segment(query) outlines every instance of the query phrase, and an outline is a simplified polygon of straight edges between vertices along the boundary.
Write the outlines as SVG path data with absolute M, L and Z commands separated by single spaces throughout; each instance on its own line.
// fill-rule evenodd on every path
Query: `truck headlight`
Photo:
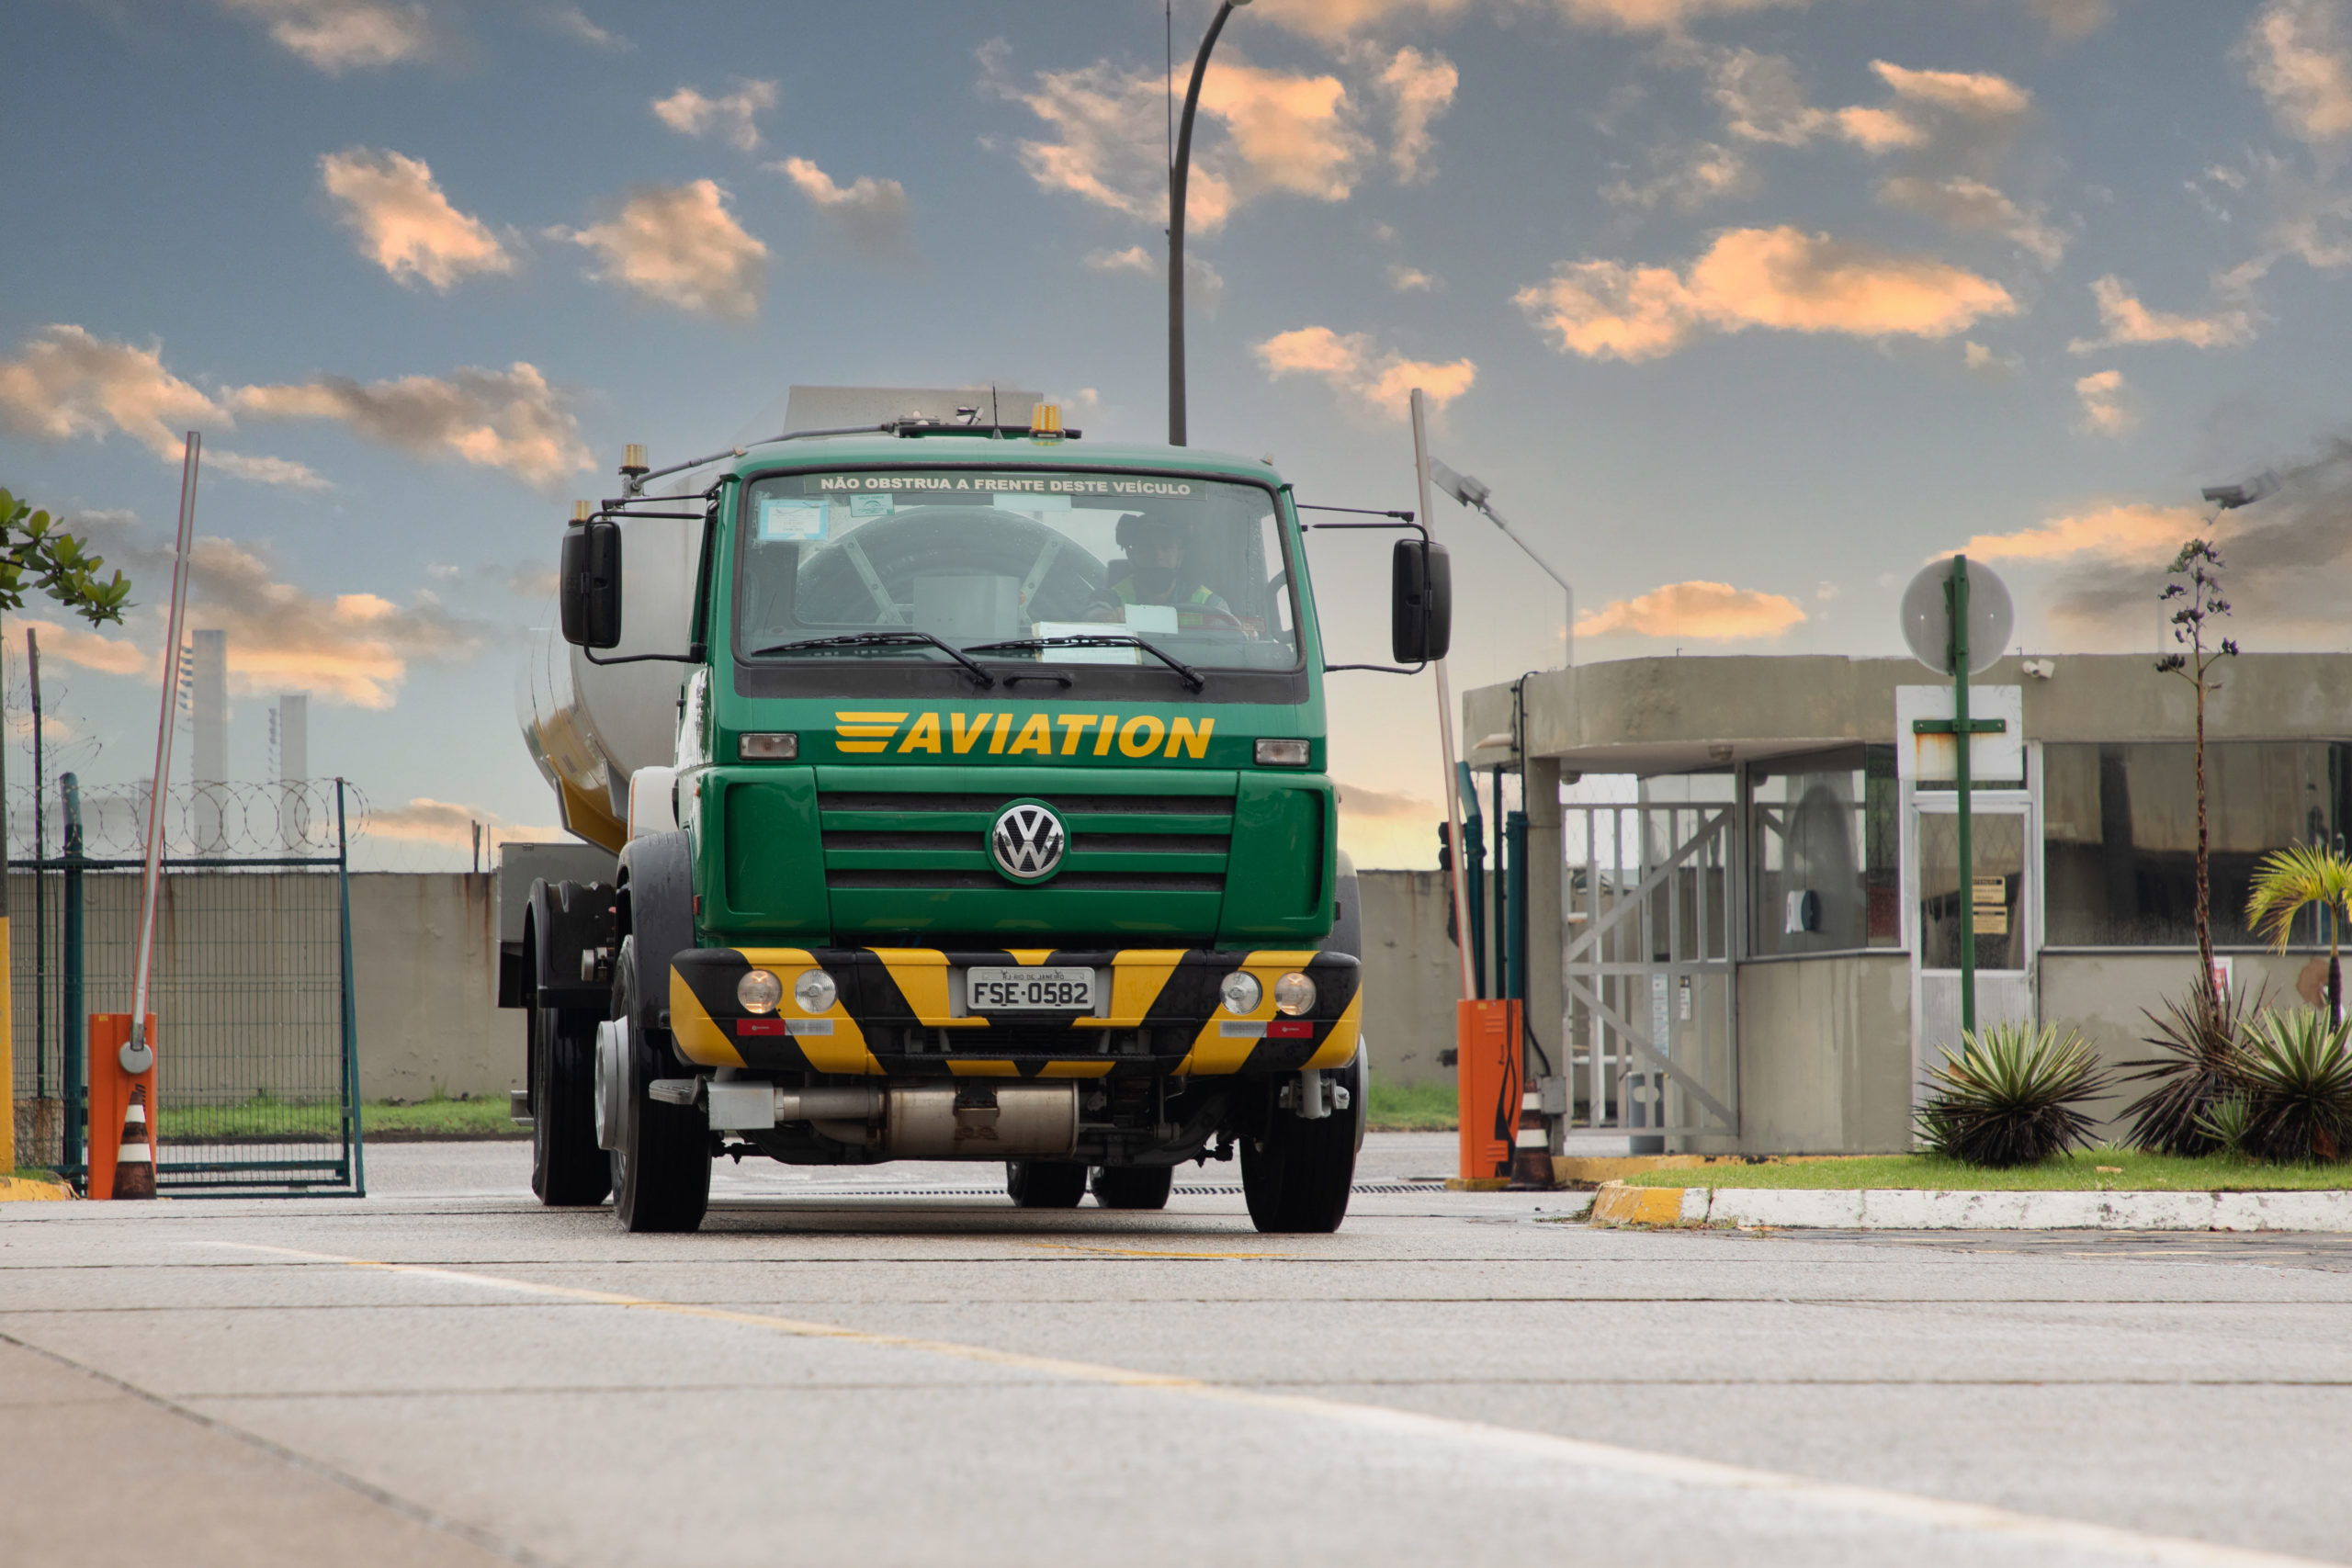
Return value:
M 1308 741 L 1302 739 L 1260 739 L 1255 742 L 1254 758 L 1258 766 L 1303 767 L 1308 765 L 1310 750 Z
M 820 969 L 810 969 L 802 972 L 794 981 L 793 993 L 796 1002 L 802 1010 L 812 1015 L 822 1014 L 832 1009 L 839 991 L 836 983 L 829 974 Z
M 1227 976 L 1220 984 L 1221 1003 L 1227 1011 L 1238 1015 L 1246 1015 L 1256 1009 L 1261 998 L 1262 991 L 1260 982 L 1247 972 L 1238 971 Z
M 797 758 L 797 735 L 794 732 L 766 732 L 763 733 L 745 733 L 739 736 L 737 750 L 740 761 L 792 761 Z
M 1304 973 L 1294 971 L 1280 976 L 1274 984 L 1273 992 L 1276 1010 L 1283 1015 L 1295 1017 L 1306 1013 L 1314 1006 L 1317 997 L 1317 988 L 1311 978 Z
M 739 1002 L 747 1011 L 755 1014 L 768 1014 L 777 1006 L 784 993 L 781 982 L 771 971 L 755 967 L 747 971 L 740 979 L 736 989 Z

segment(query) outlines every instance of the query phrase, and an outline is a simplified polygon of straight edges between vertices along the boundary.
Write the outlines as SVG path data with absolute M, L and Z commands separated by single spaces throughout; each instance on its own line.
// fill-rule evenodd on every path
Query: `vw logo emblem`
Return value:
M 1063 824 L 1046 806 L 1033 802 L 1019 802 L 1006 807 L 997 818 L 989 834 L 989 848 L 995 863 L 1003 874 L 1015 882 L 1033 883 L 1047 878 L 1058 868 L 1068 840 Z

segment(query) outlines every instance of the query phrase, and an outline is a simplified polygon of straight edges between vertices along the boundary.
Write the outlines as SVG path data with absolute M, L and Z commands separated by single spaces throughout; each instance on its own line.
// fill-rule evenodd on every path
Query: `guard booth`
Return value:
M 2004 719 L 2003 733 L 1972 737 L 1973 875 L 1960 874 L 1953 739 L 1914 733 L 1914 720 L 1951 718 L 1951 691 L 1909 658 L 1645 659 L 1586 665 L 1466 694 L 1464 741 L 1474 768 L 1522 787 L 1529 818 L 1526 993 L 1535 1046 L 1528 1082 L 1545 1080 L 1569 1130 L 1608 1131 L 1672 1153 L 1841 1153 L 1907 1150 L 1922 1074 L 1960 1041 L 1960 928 L 1963 904 L 1973 922 L 1979 1027 L 2030 1019 L 2080 1030 L 2109 1062 L 2143 1055 L 2142 1011 L 2182 995 L 2195 977 L 2193 711 L 2188 688 L 2139 655 L 2005 658 L 1972 683 L 1972 716 Z M 2352 655 L 2252 653 L 2233 660 L 2207 716 L 2215 942 L 2243 989 L 2267 988 L 2272 1001 L 2315 1001 L 2324 976 L 2324 933 L 2313 923 L 2280 958 L 2243 926 L 2246 885 L 2266 852 L 2352 831 Z

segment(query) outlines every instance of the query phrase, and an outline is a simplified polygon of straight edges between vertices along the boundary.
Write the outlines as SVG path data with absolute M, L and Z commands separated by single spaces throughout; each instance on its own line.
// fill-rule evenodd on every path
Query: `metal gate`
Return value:
M 158 894 L 150 1010 L 157 1018 L 158 1098 L 153 1124 L 158 1190 L 182 1193 L 364 1193 L 343 784 L 334 780 L 261 785 L 196 785 L 167 796 L 164 870 Z M 30 1102 L 18 1159 L 83 1178 L 89 1140 L 117 1137 L 120 1129 L 85 1125 L 90 1015 L 130 1011 L 147 799 L 145 791 L 76 792 L 68 774 L 47 807 L 40 840 L 62 852 L 13 860 L 9 869 L 17 1099 Z M 29 795 L 13 802 L 12 827 L 30 815 Z
M 1639 1136 L 1736 1136 L 1738 1131 L 1734 942 L 1736 931 L 1737 864 L 1735 808 L 1729 805 L 1566 805 L 1563 972 L 1571 1125 L 1616 1128 Z

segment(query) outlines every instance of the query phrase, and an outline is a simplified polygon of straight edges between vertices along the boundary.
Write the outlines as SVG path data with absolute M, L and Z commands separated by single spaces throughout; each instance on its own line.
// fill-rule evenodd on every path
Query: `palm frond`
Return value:
M 2289 943 L 2295 918 L 2304 908 L 2314 906 L 2330 910 L 2339 919 L 2352 914 L 2352 862 L 2322 845 L 2296 845 L 2267 854 L 2258 864 L 2250 889 L 2246 908 L 2247 925 L 2283 952 Z

